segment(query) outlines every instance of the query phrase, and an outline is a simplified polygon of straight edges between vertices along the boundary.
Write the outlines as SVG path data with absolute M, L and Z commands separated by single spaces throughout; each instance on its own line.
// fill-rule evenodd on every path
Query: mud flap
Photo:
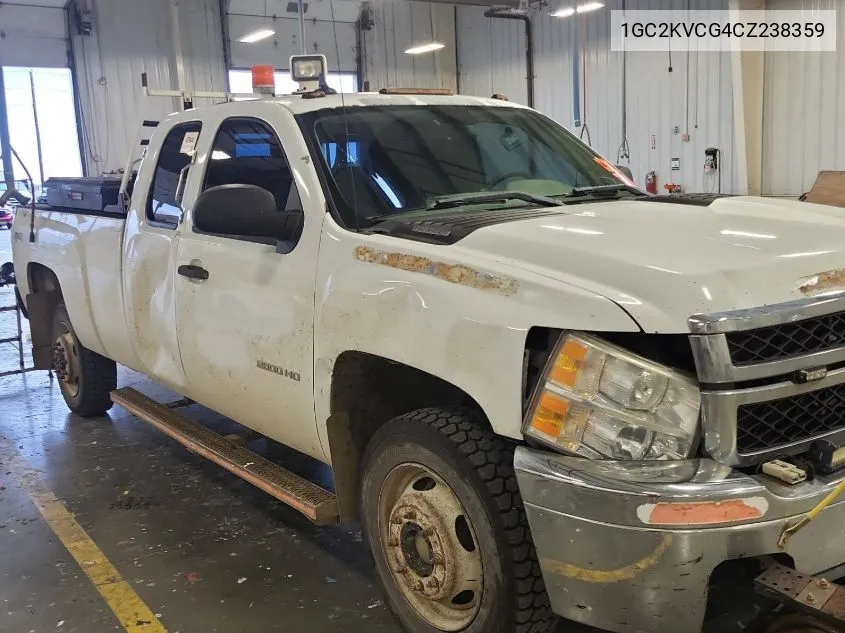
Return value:
M 755 588 L 763 594 L 776 599 L 788 606 L 826 622 L 842 627 L 845 623 L 845 587 L 822 577 L 803 574 L 781 564 L 774 563 L 755 579 Z
M 26 303 L 29 315 L 30 327 L 32 342 L 32 352 L 33 362 L 36 369 L 48 370 L 52 369 L 51 349 L 53 344 L 53 323 L 55 308 L 59 299 L 59 293 L 54 291 L 27 294 Z

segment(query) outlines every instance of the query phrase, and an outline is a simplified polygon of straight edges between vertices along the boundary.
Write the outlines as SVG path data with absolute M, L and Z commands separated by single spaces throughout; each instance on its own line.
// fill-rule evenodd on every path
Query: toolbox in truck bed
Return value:
M 72 209 L 82 211 L 95 212 L 113 211 L 118 202 L 121 179 L 113 177 L 103 177 L 89 178 L 79 177 L 57 178 L 48 178 L 45 185 L 49 205 L 55 208 Z

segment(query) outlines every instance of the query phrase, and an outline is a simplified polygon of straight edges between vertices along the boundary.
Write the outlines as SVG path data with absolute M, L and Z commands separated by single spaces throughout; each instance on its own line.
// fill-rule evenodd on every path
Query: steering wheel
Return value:
M 508 180 L 521 177 L 527 177 L 530 179 L 534 177 L 533 174 L 523 171 L 511 171 L 513 172 L 508 172 L 498 177 L 492 182 L 487 185 L 492 189 L 494 189 L 499 185 L 505 181 Z

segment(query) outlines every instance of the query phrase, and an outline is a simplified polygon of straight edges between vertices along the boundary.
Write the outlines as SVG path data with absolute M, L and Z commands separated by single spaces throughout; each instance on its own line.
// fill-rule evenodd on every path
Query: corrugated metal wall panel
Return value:
M 452 5 L 401 0 L 376 0 L 372 3 L 374 28 L 363 33 L 364 82 L 369 81 L 369 90 L 378 90 L 385 87 L 416 87 L 457 89 L 455 50 L 455 9 Z M 432 53 L 417 55 L 404 54 L 404 50 L 414 45 L 430 42 L 435 39 L 445 44 L 445 48 Z
M 771 9 L 805 10 L 810 20 L 813 11 L 837 9 L 837 52 L 806 54 L 800 51 L 766 53 L 764 81 L 763 156 L 763 172 L 762 189 L 764 194 L 779 195 L 799 195 L 810 188 L 820 170 L 845 170 L 845 141 L 841 132 L 845 127 L 845 11 L 840 0 L 769 0 L 768 5 Z
M 673 73 L 668 72 L 668 56 L 661 53 L 629 53 L 627 57 L 627 133 L 630 149 L 630 166 L 637 182 L 643 183 L 646 172 L 656 170 L 660 185 L 670 181 L 682 184 L 686 191 L 707 191 L 716 187 L 716 181 L 703 173 L 704 149 L 714 145 L 722 150 L 722 191 L 733 191 L 735 181 L 731 59 L 729 54 L 690 54 L 689 142 L 683 142 L 685 80 L 687 55 L 673 54 Z M 535 72 L 535 107 L 578 135 L 584 130 L 574 126 L 572 51 L 573 28 L 580 28 L 579 40 L 585 49 L 586 92 L 582 89 L 582 113 L 593 147 L 611 160 L 616 160 L 622 140 L 622 53 L 610 51 L 610 9 L 621 9 L 622 0 L 612 0 L 607 8 L 575 19 L 552 18 L 546 13 L 533 12 Z M 503 27 L 483 17 L 483 10 L 460 8 L 457 23 L 462 93 L 489 96 L 493 91 L 502 92 L 517 102 L 526 91 L 524 48 L 498 31 L 491 37 L 491 29 Z M 627 0 L 628 9 L 665 9 L 686 7 L 686 0 Z M 692 2 L 692 9 L 726 8 L 727 0 L 700 0 Z M 524 32 L 521 23 L 492 20 L 506 25 L 512 34 Z M 672 157 L 681 158 L 681 171 L 670 171 Z M 650 138 L 654 134 L 656 149 L 650 149 Z M 681 127 L 681 134 L 673 134 L 675 124 Z M 697 112 L 698 128 L 694 125 Z M 513 64 L 521 70 L 511 70 Z
M 169 0 L 93 0 L 91 6 L 94 13 L 94 32 L 85 37 L 72 29 L 72 42 L 78 79 L 87 172 L 92 175 L 116 171 L 123 167 L 141 118 L 160 118 L 178 109 L 180 105 L 173 99 L 151 98 L 142 104 L 141 74 L 146 72 L 150 88 L 177 89 L 176 69 L 171 29 Z M 190 89 L 225 91 L 226 81 L 218 0 L 179 0 L 180 26 L 185 71 Z
M 502 19 L 489 19 L 484 17 L 485 7 L 460 6 L 457 10 L 458 37 L 457 42 L 457 54 L 460 92 L 467 94 L 490 97 L 495 91 L 504 94 L 511 100 L 523 104 L 527 103 L 525 28 L 519 21 Z
M 235 68 L 248 68 L 257 64 L 272 64 L 277 70 L 289 70 L 290 56 L 302 54 L 298 19 L 282 18 L 268 20 L 260 16 L 245 16 L 229 13 L 229 32 L 233 34 L 230 43 L 231 65 Z M 352 72 L 357 71 L 355 25 L 352 23 L 313 21 L 306 21 L 306 47 L 308 52 L 325 55 L 330 70 Z M 276 31 L 273 37 L 254 43 L 244 43 L 236 40 L 234 33 L 246 33 L 253 32 L 266 26 Z
M 66 15 L 64 9 L 7 4 L 0 2 L 0 28 L 2 32 L 0 39 L 0 65 L 6 66 L 67 68 L 68 64 L 67 46 Z

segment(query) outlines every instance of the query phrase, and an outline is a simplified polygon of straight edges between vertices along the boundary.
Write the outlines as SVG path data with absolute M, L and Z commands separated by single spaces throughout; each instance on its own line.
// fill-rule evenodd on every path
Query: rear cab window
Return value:
M 198 120 L 177 125 L 169 131 L 162 144 L 152 181 L 147 203 L 146 216 L 149 223 L 164 228 L 174 229 L 178 224 L 182 216 L 181 198 L 193 158 L 193 150 L 197 143 L 202 126 Z

